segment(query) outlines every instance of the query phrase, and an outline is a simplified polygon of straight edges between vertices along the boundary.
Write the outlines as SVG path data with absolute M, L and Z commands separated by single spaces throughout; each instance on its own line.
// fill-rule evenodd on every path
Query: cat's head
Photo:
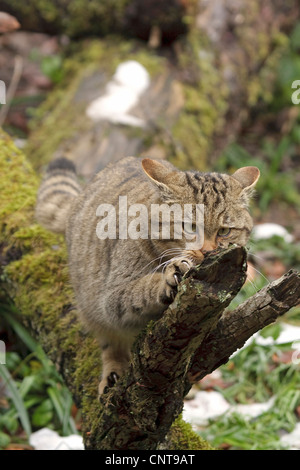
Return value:
M 204 173 L 193 171 L 182 172 L 155 160 L 145 159 L 141 162 L 143 169 L 152 182 L 159 189 L 158 194 L 161 201 L 171 204 L 177 203 L 181 205 L 188 204 L 197 205 L 204 204 L 204 240 L 200 241 L 203 246 L 199 249 L 191 249 L 190 244 L 185 237 L 178 243 L 195 261 L 201 261 L 205 253 L 212 251 L 219 247 L 226 247 L 230 244 L 236 244 L 240 246 L 245 246 L 249 238 L 253 225 L 248 209 L 250 199 L 253 194 L 255 185 L 259 179 L 260 173 L 258 168 L 251 166 L 241 168 L 231 175 L 216 173 Z M 197 229 L 194 225 L 192 232 Z

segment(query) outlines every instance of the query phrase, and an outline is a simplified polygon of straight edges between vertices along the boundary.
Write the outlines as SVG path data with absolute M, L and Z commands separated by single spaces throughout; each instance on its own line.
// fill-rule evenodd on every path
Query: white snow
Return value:
M 208 392 L 204 391 L 199 391 L 192 400 L 185 401 L 183 412 L 183 419 L 194 425 L 207 425 L 209 420 L 216 418 L 229 410 L 230 406 L 229 404 L 219 392 L 213 391 Z
M 264 346 L 267 346 L 275 344 L 280 345 L 280 344 L 291 343 L 291 348 L 296 350 L 300 352 L 300 327 L 292 325 L 283 322 L 280 323 L 281 331 L 277 339 L 275 341 L 271 336 L 265 338 L 260 335 L 259 332 L 255 334 L 247 340 L 242 349 L 246 348 L 254 339 L 257 344 Z M 232 357 L 239 353 L 240 349 L 232 355 Z
M 67 436 L 68 437 L 62 437 L 56 432 L 47 428 L 43 428 L 38 431 L 31 434 L 29 441 L 30 445 L 36 450 L 84 450 L 84 447 L 82 437 L 76 434 Z
M 252 419 L 271 409 L 277 397 L 273 396 L 266 403 L 255 403 L 244 405 L 231 405 L 218 391 L 197 391 L 192 400 L 186 400 L 184 404 L 183 413 L 183 418 L 195 427 L 208 425 L 210 419 L 214 419 L 226 413 L 231 413 L 236 412 L 242 415 L 246 418 Z M 295 326 L 284 323 L 280 323 L 282 330 L 278 338 L 275 341 L 272 337 L 264 338 L 257 333 L 255 336 L 255 342 L 261 345 L 265 345 L 291 343 L 291 347 L 295 350 L 292 360 L 297 361 L 297 364 L 300 364 L 300 327 Z M 300 423 L 298 423 L 293 432 L 283 435 L 280 440 L 285 445 L 294 450 L 300 450 Z M 253 339 L 253 337 L 248 340 L 244 347 L 246 347 Z
M 252 235 L 255 240 L 269 239 L 271 237 L 276 235 L 282 237 L 286 242 L 291 243 L 293 240 L 293 236 L 282 226 L 278 224 L 274 223 L 263 223 L 257 225 L 253 228 Z
M 231 413 L 236 412 L 247 418 L 252 418 L 256 417 L 270 409 L 276 399 L 273 397 L 265 403 L 256 403 L 248 405 L 230 405 L 224 397 L 219 392 L 213 391 L 198 391 L 193 400 L 186 401 L 184 405 L 183 414 L 183 418 L 192 424 L 199 426 L 203 426 L 207 425 L 210 419 L 214 419 L 226 413 Z
M 300 450 L 300 423 L 297 423 L 294 430 L 291 433 L 283 435 L 280 440 L 283 444 L 288 446 L 289 450 Z
M 132 126 L 141 127 L 145 127 L 145 121 L 130 114 L 133 107 L 137 105 L 142 94 L 146 91 L 150 84 L 150 77 L 147 71 L 139 62 L 131 60 L 122 63 L 118 66 L 114 75 L 106 87 L 106 93 L 90 103 L 86 111 L 87 116 L 94 121 L 103 120 L 107 120 L 113 123 L 117 123 Z

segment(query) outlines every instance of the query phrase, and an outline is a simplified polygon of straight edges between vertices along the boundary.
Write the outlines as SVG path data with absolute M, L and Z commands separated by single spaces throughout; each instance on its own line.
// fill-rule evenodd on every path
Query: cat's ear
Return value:
M 232 176 L 235 179 L 241 184 L 243 189 L 249 189 L 253 188 L 256 184 L 260 176 L 260 172 L 258 168 L 253 166 L 249 166 L 238 169 Z
M 161 184 L 165 185 L 167 181 L 166 182 L 167 177 L 170 172 L 170 170 L 166 168 L 163 164 L 155 160 L 149 159 L 150 158 L 146 158 L 142 160 L 142 167 L 147 176 L 157 184 Z
M 242 195 L 246 204 L 248 204 L 250 198 L 254 192 L 254 188 L 260 176 L 260 170 L 256 167 L 252 166 L 248 166 L 239 169 L 231 176 L 241 184 L 242 188 Z

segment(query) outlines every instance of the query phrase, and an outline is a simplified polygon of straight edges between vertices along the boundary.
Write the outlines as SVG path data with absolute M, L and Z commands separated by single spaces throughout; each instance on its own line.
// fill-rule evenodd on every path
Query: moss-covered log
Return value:
M 144 155 L 167 159 L 184 169 L 191 168 L 203 170 L 211 167 L 211 161 L 241 132 L 250 115 L 254 116 L 266 107 L 272 98 L 279 59 L 288 43 L 288 33 L 297 20 L 298 4 L 296 0 L 288 2 L 252 1 L 231 2 L 218 0 L 218 9 L 215 2 L 194 2 L 197 6 L 187 35 L 170 48 L 153 51 L 144 43 L 118 36 L 84 41 L 72 46 L 68 51 L 63 67 L 64 79 L 39 110 L 33 123 L 26 154 L 37 170 L 56 155 L 66 155 L 78 164 L 79 172 L 87 176 L 104 166 L 108 162 L 129 155 Z M 117 66 L 129 60 L 134 60 L 140 63 L 150 75 L 150 83 L 128 114 L 143 120 L 144 127 L 131 126 L 105 119 L 94 121 L 85 114 L 90 103 L 107 92 L 107 85 L 112 82 Z
M 38 340 L 61 373 L 83 415 L 83 432 L 87 449 L 156 449 L 162 442 L 163 448 L 196 450 L 211 448 L 194 433 L 189 425 L 176 418 L 182 409 L 183 399 L 191 385 L 187 378 L 199 373 L 199 351 L 205 351 L 211 371 L 225 360 L 222 345 L 224 341 L 223 332 L 236 332 L 231 338 L 231 350 L 241 345 L 238 332 L 241 325 L 243 342 L 257 330 L 299 302 L 299 275 L 291 272 L 283 280 L 277 281 L 265 291 L 253 297 L 248 310 L 242 306 L 231 315 L 222 312 L 245 281 L 246 258 L 244 249 L 233 247 L 205 260 L 201 267 L 194 269 L 182 283 L 175 301 L 158 322 L 150 324 L 135 344 L 132 363 L 128 372 L 99 403 L 97 399 L 97 385 L 101 368 L 98 347 L 92 338 L 83 332 L 77 318 L 73 295 L 68 279 L 66 253 L 63 239 L 46 231 L 36 224 L 33 218 L 38 179 L 28 162 L 7 136 L 0 132 L 0 237 L 1 293 L 12 300 L 20 311 L 20 319 Z M 246 328 L 243 322 L 243 311 L 248 314 Z M 259 307 L 258 313 L 252 305 Z
M 86 335 L 79 324 L 72 291 L 68 277 L 66 251 L 63 238 L 48 232 L 35 223 L 34 210 L 39 180 L 21 152 L 14 146 L 10 138 L 0 130 L 0 233 L 1 295 L 12 300 L 20 312 L 20 320 L 40 343 L 59 371 L 73 395 L 75 403 L 81 408 L 84 422 L 84 435 L 88 432 L 99 415 L 100 409 L 97 394 L 101 365 L 98 343 L 91 337 Z M 169 436 L 168 445 L 169 449 L 201 449 L 210 447 L 200 437 L 193 433 L 190 426 L 179 419 L 173 425 Z
M 142 38 L 148 39 L 152 26 L 160 27 L 162 36 L 165 41 L 171 41 L 187 31 L 186 17 L 194 3 L 193 0 L 187 0 L 183 3 L 179 0 L 170 0 L 166 3 L 159 0 L 145 0 L 141 2 L 137 0 L 91 0 L 87 2 L 80 0 L 67 1 L 63 0 L 31 0 L 25 3 L 14 0 L 0 0 L 0 10 L 13 14 L 22 25 L 22 29 L 53 34 L 65 34 L 73 38 L 95 35 L 104 35 L 118 32 Z

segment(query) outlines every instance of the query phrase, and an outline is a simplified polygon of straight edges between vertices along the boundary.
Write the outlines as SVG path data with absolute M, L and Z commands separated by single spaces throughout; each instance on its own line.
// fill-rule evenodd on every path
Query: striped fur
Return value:
M 73 201 L 79 195 L 81 188 L 77 180 L 75 165 L 70 161 L 64 158 L 60 158 L 53 161 L 49 166 L 45 177 L 39 189 L 36 208 L 36 218 L 47 229 L 57 233 L 65 233 L 66 227 L 66 223 L 68 219 Z
M 131 345 L 135 337 L 148 321 L 158 319 L 174 298 L 180 277 L 192 266 L 201 263 L 207 253 L 219 246 L 225 247 L 232 243 L 244 246 L 247 242 L 252 228 L 252 220 L 247 208 L 248 201 L 259 174 L 258 169 L 253 167 L 242 168 L 232 175 L 177 170 L 174 166 L 167 162 L 130 157 L 109 165 L 95 176 L 81 192 L 76 177 L 74 166 L 66 160 L 59 160 L 51 164 L 39 191 L 36 213 L 39 221 L 52 231 L 65 232 L 68 249 L 70 275 L 82 320 L 86 326 L 98 339 L 102 352 L 102 379 L 99 386 L 100 393 L 113 383 L 125 370 L 129 361 Z M 191 250 L 185 239 L 131 239 L 98 239 L 96 231 L 98 221 L 97 209 L 100 204 L 110 204 L 117 208 L 120 196 L 127 196 L 128 204 L 144 204 L 151 213 L 151 204 L 174 203 L 183 204 L 204 204 L 204 244 L 201 249 Z M 230 231 L 223 237 L 220 230 Z

